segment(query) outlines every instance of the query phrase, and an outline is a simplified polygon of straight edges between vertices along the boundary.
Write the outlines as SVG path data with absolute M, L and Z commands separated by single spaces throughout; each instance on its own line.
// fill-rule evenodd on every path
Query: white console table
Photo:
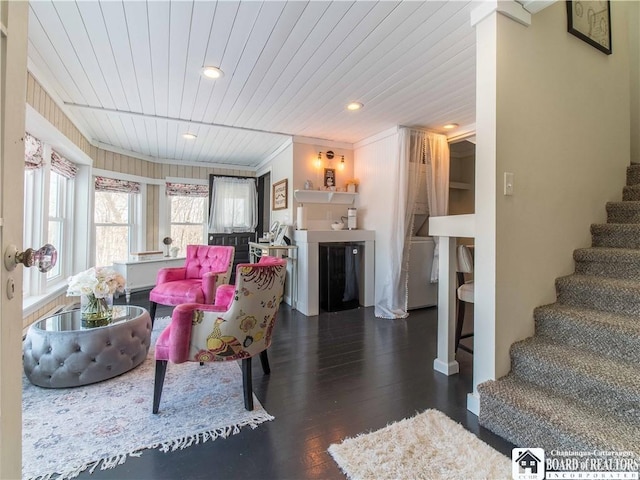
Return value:
M 127 292 L 149 288 L 155 286 L 158 271 L 162 268 L 169 267 L 182 267 L 185 263 L 185 257 L 178 258 L 164 257 L 160 259 L 139 261 L 113 262 L 113 269 L 125 278 Z

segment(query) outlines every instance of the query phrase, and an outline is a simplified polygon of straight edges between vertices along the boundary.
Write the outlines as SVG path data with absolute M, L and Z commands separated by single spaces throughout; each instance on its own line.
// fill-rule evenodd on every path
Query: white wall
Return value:
M 294 220 L 293 211 L 294 213 L 293 202 L 293 145 L 289 145 L 269 162 L 266 168 L 270 167 L 271 173 L 270 177 L 272 185 L 284 179 L 288 179 L 288 200 L 286 209 L 271 211 L 271 222 L 277 221 L 283 224 L 291 225 Z M 287 236 L 291 237 L 291 233 Z
M 495 13 L 477 26 L 477 93 L 476 290 L 476 346 L 474 360 L 474 383 L 506 374 L 510 368 L 509 349 L 511 344 L 534 333 L 533 310 L 536 306 L 555 301 L 554 278 L 573 272 L 572 250 L 591 245 L 589 224 L 606 221 L 605 202 L 620 199 L 630 152 L 629 70 L 626 11 L 625 2 L 611 2 L 614 55 L 607 56 L 567 32 L 565 4 L 558 2 L 533 16 L 531 27 L 526 27 Z M 515 173 L 514 196 L 502 196 L 503 172 Z
M 359 194 L 358 221 L 362 228 L 376 231 L 375 244 L 375 302 L 377 303 L 389 278 L 390 266 L 388 252 L 390 248 L 391 236 L 384 233 L 389 231 L 394 214 L 393 204 L 390 200 L 388 186 L 398 180 L 392 177 L 398 171 L 390 166 L 399 161 L 398 133 L 395 128 L 358 143 L 354 147 L 355 175 L 360 181 Z

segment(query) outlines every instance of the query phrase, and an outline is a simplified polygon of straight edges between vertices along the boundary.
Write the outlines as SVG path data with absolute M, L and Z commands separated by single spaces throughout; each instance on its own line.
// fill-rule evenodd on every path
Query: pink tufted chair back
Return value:
M 226 275 L 218 275 L 217 285 L 228 283 L 231 273 L 233 261 L 234 250 L 227 248 L 220 248 L 219 246 L 197 245 L 188 245 L 185 263 L 185 279 L 197 279 L 202 278 L 205 273 L 212 272 L 226 271 Z

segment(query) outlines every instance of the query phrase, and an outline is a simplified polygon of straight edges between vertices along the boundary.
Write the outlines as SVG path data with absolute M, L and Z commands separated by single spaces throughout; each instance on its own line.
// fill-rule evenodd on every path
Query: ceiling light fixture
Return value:
M 347 104 L 346 108 L 350 111 L 355 111 L 360 109 L 363 108 L 364 105 L 362 103 L 358 102 L 352 102 L 348 104 Z
M 213 79 L 217 79 L 223 77 L 224 75 L 223 71 L 220 68 L 212 66 L 206 66 L 201 69 L 201 71 L 202 75 L 208 78 Z
M 189 140 L 193 140 L 197 138 L 197 135 L 194 134 L 189 132 L 185 132 L 187 133 L 183 133 L 182 136 L 183 138 Z
M 460 126 L 456 123 L 448 123 L 443 126 L 444 129 L 449 130 L 454 129 Z

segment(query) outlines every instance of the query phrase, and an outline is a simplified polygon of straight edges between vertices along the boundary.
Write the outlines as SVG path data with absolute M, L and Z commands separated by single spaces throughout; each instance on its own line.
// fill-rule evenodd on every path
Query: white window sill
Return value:
M 25 297 L 23 300 L 23 317 L 26 317 L 32 314 L 65 292 L 67 288 L 67 283 L 65 281 L 50 287 L 48 292 L 42 295 Z

